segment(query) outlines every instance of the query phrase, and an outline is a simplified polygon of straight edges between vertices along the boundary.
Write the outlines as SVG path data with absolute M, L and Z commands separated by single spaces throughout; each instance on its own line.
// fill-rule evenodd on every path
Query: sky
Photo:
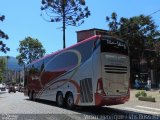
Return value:
M 42 44 L 46 51 L 46 55 L 51 53 L 62 49 L 63 47 L 63 43 L 62 30 L 58 28 L 62 27 L 62 23 L 52 23 L 44 21 L 40 15 L 41 13 L 40 6 L 41 8 L 41 0 L 0 0 L 0 15 L 5 15 L 6 19 L 2 22 L 0 22 L 0 29 L 10 36 L 8 40 L 3 40 L 3 41 L 10 49 L 10 51 L 5 54 L 1 52 L 0 51 L 0 56 L 6 56 L 6 55 L 15 57 L 19 54 L 17 50 L 19 46 L 19 41 L 23 40 L 27 37 L 29 36 L 33 38 L 38 39 Z M 84 30 L 86 29 L 97 28 L 107 30 L 108 28 L 106 20 L 106 16 L 110 16 L 112 12 L 116 12 L 118 16 L 118 18 L 123 17 L 129 18 L 131 17 L 141 15 L 139 14 L 149 15 L 154 12 L 158 10 L 160 10 L 160 0 L 86 0 L 86 4 L 91 12 L 91 16 L 88 18 L 86 18 L 84 24 L 78 27 L 68 26 L 66 30 L 66 47 L 68 47 L 74 44 L 76 44 L 77 40 L 76 31 Z M 156 25 L 160 26 L 160 11 L 152 15 L 153 20 L 155 21 Z M 160 27 L 158 27 L 158 30 L 160 30 Z

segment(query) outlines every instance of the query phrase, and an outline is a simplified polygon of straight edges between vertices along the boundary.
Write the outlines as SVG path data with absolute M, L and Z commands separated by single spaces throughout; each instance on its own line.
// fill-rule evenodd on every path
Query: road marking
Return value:
M 137 106 L 135 107 L 141 108 L 150 109 L 151 110 L 160 111 L 160 109 L 156 108 L 149 107 L 143 106 Z
M 138 112 L 143 112 L 151 114 L 160 114 L 158 112 L 148 111 L 140 109 L 132 108 L 128 107 L 124 107 L 124 109 L 129 110 L 130 110 Z

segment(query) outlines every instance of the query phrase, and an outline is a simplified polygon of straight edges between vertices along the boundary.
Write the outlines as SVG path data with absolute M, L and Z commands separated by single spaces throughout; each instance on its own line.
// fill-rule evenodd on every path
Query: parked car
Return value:
M 14 92 L 15 94 L 16 90 L 14 85 L 10 85 L 8 91 L 9 92 L 7 93 Z
M 20 90 L 19 89 L 19 85 L 16 85 L 14 86 L 16 91 Z
M 6 85 L 6 89 L 9 89 L 9 85 L 7 83 Z
M 22 85 L 19 89 L 19 92 L 24 92 L 24 87 Z
M 24 92 L 24 85 L 22 84 L 17 85 L 19 86 L 18 92 L 19 91 L 20 92 Z
M 4 84 L 0 84 L 0 90 L 2 91 L 6 91 L 5 85 Z

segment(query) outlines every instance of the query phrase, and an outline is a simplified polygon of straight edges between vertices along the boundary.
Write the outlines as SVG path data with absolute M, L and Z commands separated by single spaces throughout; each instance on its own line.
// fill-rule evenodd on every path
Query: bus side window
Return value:
M 79 51 L 81 53 L 82 57 L 82 63 L 83 63 L 88 59 L 91 57 L 93 51 L 94 41 L 95 40 L 90 40 L 92 41 L 89 41 L 80 45 L 75 47 L 75 49 Z
M 49 60 L 46 67 L 45 68 L 46 71 L 66 71 L 66 70 L 74 68 L 77 64 L 78 60 L 78 58 L 76 54 L 71 52 L 67 52 L 65 53 L 61 53 L 61 54 L 54 57 Z

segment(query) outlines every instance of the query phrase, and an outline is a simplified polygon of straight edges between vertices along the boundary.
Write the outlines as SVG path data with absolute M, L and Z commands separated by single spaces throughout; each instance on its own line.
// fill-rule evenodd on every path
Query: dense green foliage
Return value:
M 1 39 L 6 39 L 7 40 L 8 39 L 8 35 L 6 34 L 0 29 L 0 52 L 4 52 L 5 53 L 10 50 L 6 45 L 6 43 L 5 45 Z M 4 15 L 0 15 L 0 21 L 3 22 L 5 18 L 5 16 Z
M 135 94 L 135 97 L 138 97 L 136 98 L 141 97 L 146 97 L 147 95 L 147 93 L 143 90 L 139 91 Z
M 83 19 L 88 17 L 90 16 L 90 12 L 88 8 L 88 7 L 85 6 L 85 1 L 83 0 L 42 0 L 42 8 L 41 6 L 42 13 L 42 17 L 46 20 L 50 22 L 62 22 L 63 24 L 63 48 L 65 48 L 65 32 L 66 26 L 70 25 L 71 26 L 78 26 L 85 22 L 84 21 Z M 54 15 L 55 14 L 57 15 Z
M 24 39 L 25 40 L 20 41 L 20 44 L 18 50 L 20 54 L 20 55 L 17 56 L 17 58 L 19 62 L 19 64 L 28 64 L 34 61 L 35 60 L 40 58 L 44 56 L 45 52 L 45 49 L 44 49 L 42 44 L 36 39 L 30 38 L 32 37 L 28 37 Z
M 141 15 L 129 18 L 127 18 L 121 17 L 118 21 L 117 15 L 114 11 L 111 16 L 112 17 L 108 17 L 107 15 L 106 19 L 108 23 L 110 34 L 114 36 L 125 40 L 128 42 L 130 50 L 130 53 L 131 57 L 136 56 L 143 57 L 143 53 L 144 49 L 148 49 L 152 50 L 155 49 L 155 42 L 159 40 L 157 39 L 160 38 L 160 34 L 158 30 L 157 29 L 158 26 L 155 25 L 154 21 L 153 21 L 151 16 L 147 16 Z
M 3 79 L 5 70 L 6 70 L 6 63 L 5 58 L 0 58 L 0 84 Z

